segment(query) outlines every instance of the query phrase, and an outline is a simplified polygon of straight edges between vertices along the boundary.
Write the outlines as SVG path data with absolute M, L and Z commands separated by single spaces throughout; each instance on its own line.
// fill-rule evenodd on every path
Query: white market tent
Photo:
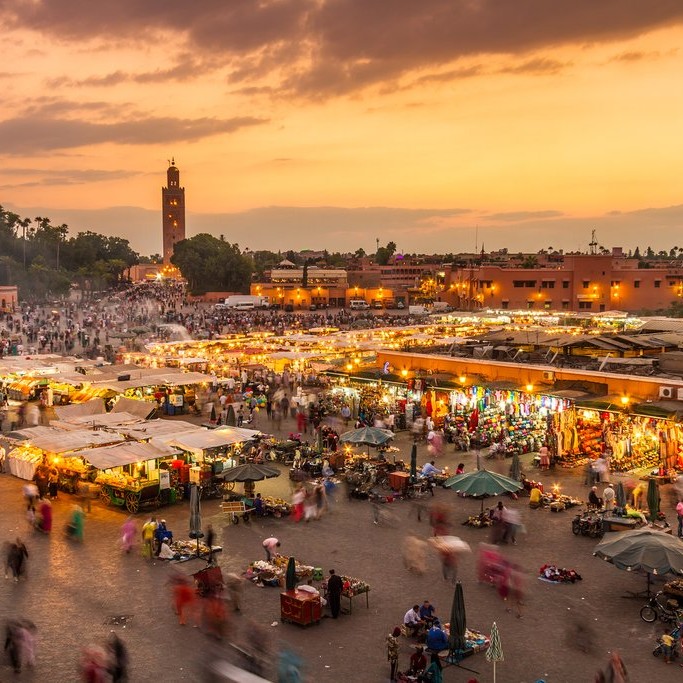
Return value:
M 119 427 L 117 431 L 122 434 L 131 439 L 140 440 L 148 440 L 152 438 L 183 434 L 189 432 L 201 431 L 203 428 L 189 422 L 177 420 L 166 420 L 156 419 L 154 420 L 146 420 L 137 424 Z
M 29 445 L 50 453 L 65 453 L 123 441 L 123 437 L 109 432 L 86 429 L 67 431 L 50 427 L 36 427 L 22 430 L 21 434 L 26 437 Z
M 104 470 L 112 468 L 176 455 L 179 450 L 159 443 L 124 442 L 110 446 L 94 448 L 78 454 L 98 470 Z
M 158 438 L 169 445 L 174 445 L 186 451 L 202 451 L 210 449 L 223 447 L 246 441 L 254 436 L 247 436 L 230 431 L 201 429 L 197 431 L 176 435 L 170 435 Z

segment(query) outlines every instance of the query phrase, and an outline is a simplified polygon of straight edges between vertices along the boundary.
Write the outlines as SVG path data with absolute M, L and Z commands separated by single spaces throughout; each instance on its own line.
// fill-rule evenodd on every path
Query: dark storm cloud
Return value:
M 30 29 L 65 40 L 99 44 L 122 40 L 171 41 L 169 51 L 180 49 L 221 59 L 237 82 L 274 73 L 295 93 L 317 98 L 353 91 L 368 85 L 395 79 L 413 70 L 433 68 L 477 55 L 529 55 L 533 52 L 565 44 L 585 44 L 631 38 L 657 28 L 682 22 L 683 4 L 680 0 L 575 0 L 571 2 L 550 2 L 543 0 L 390 0 L 245 0 L 205 0 L 199 7 L 184 0 L 167 0 L 163 5 L 135 0 L 121 0 L 115 3 L 84 3 L 80 0 L 13 2 L 0 0 L 0 19 L 5 25 Z
M 21 154 L 107 143 L 139 145 L 194 141 L 218 134 L 231 133 L 244 127 L 262 124 L 264 120 L 248 117 L 238 117 L 230 119 L 203 118 L 197 119 L 176 119 L 168 117 L 154 117 L 108 123 L 95 123 L 83 120 L 57 118 L 39 114 L 33 115 L 29 114 L 0 122 L 0 149 L 6 154 Z

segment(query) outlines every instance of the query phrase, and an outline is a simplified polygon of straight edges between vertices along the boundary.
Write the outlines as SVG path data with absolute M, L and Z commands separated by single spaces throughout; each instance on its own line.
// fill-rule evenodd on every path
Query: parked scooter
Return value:
M 604 533 L 603 521 L 602 516 L 582 513 L 578 513 L 572 521 L 572 532 L 576 535 L 582 535 L 594 538 L 602 537 Z

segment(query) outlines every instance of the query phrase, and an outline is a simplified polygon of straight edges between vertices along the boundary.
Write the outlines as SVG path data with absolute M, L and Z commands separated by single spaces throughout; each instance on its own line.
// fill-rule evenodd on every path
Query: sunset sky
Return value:
M 161 251 L 161 192 L 169 159 L 174 156 L 186 191 L 188 236 L 207 231 L 252 249 L 375 250 L 375 239 L 396 241 L 399 251 L 428 253 L 508 247 L 512 251 L 546 248 L 586 249 L 593 228 L 601 245 L 663 249 L 683 245 L 683 2 L 676 0 L 573 0 L 224 0 L 102 3 L 79 0 L 0 0 L 0 21 L 4 38 L 0 124 L 0 204 L 24 216 L 49 216 L 54 223 L 68 222 L 72 234 L 87 229 L 126 237 L 143 255 Z

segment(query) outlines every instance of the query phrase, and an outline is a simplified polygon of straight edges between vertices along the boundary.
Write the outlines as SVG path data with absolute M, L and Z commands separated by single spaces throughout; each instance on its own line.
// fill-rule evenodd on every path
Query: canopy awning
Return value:
M 113 413 L 125 413 L 130 414 L 139 418 L 145 420 L 153 414 L 156 409 L 156 403 L 151 401 L 144 401 L 121 396 L 116 402 L 111 411 Z
M 196 431 L 183 434 L 158 437 L 166 443 L 174 445 L 186 451 L 199 450 L 206 450 L 214 448 L 219 448 L 247 441 L 256 435 L 247 436 L 236 433 L 232 430 L 215 430 L 201 429 Z
M 50 453 L 62 453 L 90 448 L 107 444 L 111 444 L 123 441 L 122 436 L 109 432 L 86 429 L 66 431 L 49 427 L 49 431 L 37 433 L 28 437 L 30 445 Z M 25 433 L 30 430 L 21 430 Z
M 56 406 L 54 409 L 59 420 L 67 421 L 71 421 L 75 418 L 97 415 L 105 413 L 105 406 L 102 398 L 93 398 L 82 403 L 72 404 L 64 406 Z
M 202 428 L 194 424 L 185 421 L 165 420 L 158 419 L 154 420 L 146 420 L 134 425 L 122 427 L 116 431 L 132 439 L 143 440 L 147 440 L 151 438 L 183 434 L 189 432 L 193 432 L 202 430 Z
M 178 453 L 178 449 L 166 445 L 137 442 L 125 442 L 115 445 L 99 448 L 94 448 L 79 454 L 95 468 L 101 470 L 162 458 L 170 457 Z

